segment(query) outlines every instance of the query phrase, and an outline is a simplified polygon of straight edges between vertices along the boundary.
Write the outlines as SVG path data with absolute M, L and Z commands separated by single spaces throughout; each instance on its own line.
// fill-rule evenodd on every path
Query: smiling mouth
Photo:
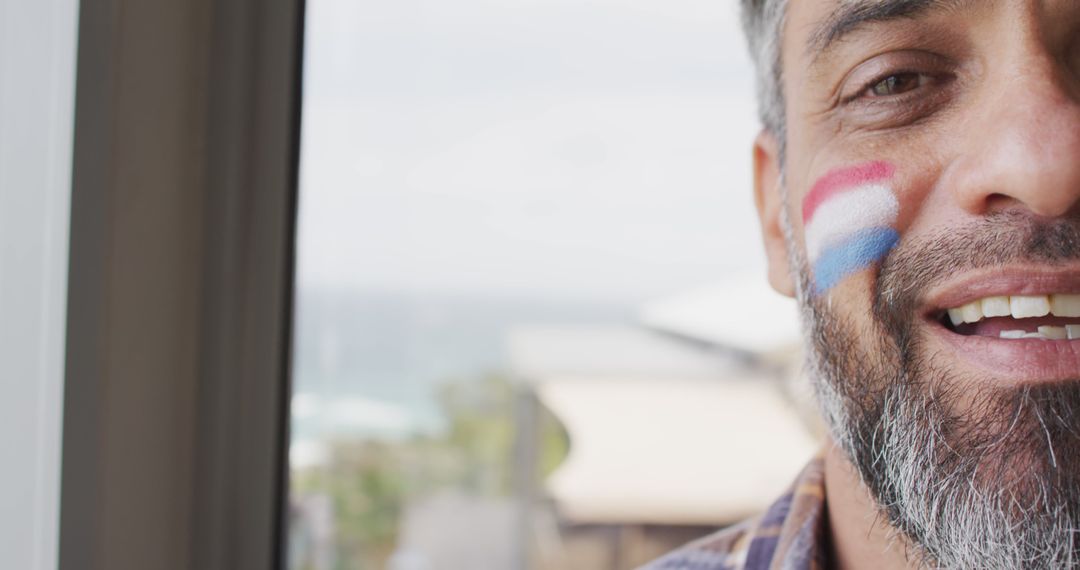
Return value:
M 994 378 L 996 382 L 1013 385 L 1080 379 L 1080 264 L 1065 268 L 1052 269 L 1019 267 L 972 274 L 941 288 L 927 296 L 925 317 L 931 326 L 929 339 L 938 346 L 929 350 L 942 356 L 949 354 L 973 368 L 986 371 L 984 378 Z
M 987 337 L 1005 340 L 1037 339 L 1047 341 L 1080 340 L 1080 294 L 1070 293 L 1057 293 L 1045 295 L 1000 295 L 984 297 L 959 306 L 940 311 L 937 320 L 948 330 L 959 335 Z
M 952 356 L 968 370 L 978 369 L 987 373 L 981 377 L 1005 386 L 1080 380 L 1080 263 L 1065 267 L 1012 267 L 972 273 L 930 292 L 924 301 L 927 311 L 922 314 L 932 326 L 929 330 L 930 351 L 942 357 Z

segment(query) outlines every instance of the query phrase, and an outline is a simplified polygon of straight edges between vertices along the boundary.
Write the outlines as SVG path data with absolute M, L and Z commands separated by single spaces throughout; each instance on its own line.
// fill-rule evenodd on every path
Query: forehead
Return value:
M 828 53 L 835 46 L 851 36 L 872 26 L 887 23 L 909 23 L 923 16 L 939 13 L 967 12 L 989 8 L 996 4 L 996 0 L 790 0 L 785 29 L 785 41 L 791 49 L 797 50 L 810 59 L 815 60 Z

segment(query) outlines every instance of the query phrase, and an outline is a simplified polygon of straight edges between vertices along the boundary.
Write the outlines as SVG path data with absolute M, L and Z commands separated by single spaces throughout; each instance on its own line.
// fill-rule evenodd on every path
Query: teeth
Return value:
M 1007 296 L 998 296 L 994 297 L 989 297 L 982 300 L 982 310 L 985 317 L 996 317 L 1011 316 L 1011 309 L 1010 298 Z
M 1051 307 L 1051 311 L 1055 316 L 1072 317 L 1080 317 L 1080 295 L 1074 294 L 1056 294 L 1051 296 L 1050 303 Z
M 1068 294 L 999 296 L 988 297 L 970 302 L 961 306 L 951 308 L 947 310 L 948 317 L 955 327 L 965 323 L 976 323 L 986 318 L 1007 317 L 1018 319 L 1043 317 L 1049 316 L 1076 318 L 1080 317 L 1080 294 L 1072 293 Z
M 959 325 L 965 322 L 962 309 L 948 309 L 948 315 L 951 321 L 954 326 Z
M 1047 316 L 1050 312 L 1050 304 L 1048 296 L 1012 296 L 1010 299 L 1011 313 L 1013 318 L 1026 318 Z
M 972 323 L 980 321 L 983 317 L 982 303 L 979 300 L 962 306 L 960 309 L 964 322 Z
M 1038 329 L 1038 334 L 1050 340 L 1065 340 L 1069 338 L 1066 327 L 1060 326 L 1040 326 Z
M 1029 338 L 1047 340 L 1069 340 L 1080 339 L 1080 324 L 1071 324 L 1064 326 L 1042 326 L 1038 327 L 1038 332 L 1028 332 L 1024 330 L 1002 330 L 999 334 L 999 339 L 1027 339 Z

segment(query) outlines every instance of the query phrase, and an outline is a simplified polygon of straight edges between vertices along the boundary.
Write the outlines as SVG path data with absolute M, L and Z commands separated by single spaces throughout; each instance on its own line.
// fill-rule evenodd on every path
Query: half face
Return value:
M 1080 4 L 1070 0 L 790 0 L 782 57 L 787 124 L 784 204 L 796 239 L 790 271 L 808 273 L 807 295 L 817 299 L 869 337 L 882 334 L 884 323 L 874 318 L 874 310 L 908 312 L 890 317 L 910 322 L 936 366 L 976 376 L 980 381 L 1009 386 L 1080 378 L 1080 320 L 1080 108 Z
M 1045 568 L 1080 557 L 1080 542 L 1073 531 L 1080 523 L 1080 3 L 1067 0 L 790 0 L 781 42 L 787 132 L 784 145 L 765 134 L 757 146 L 758 199 L 775 285 L 783 291 L 798 291 L 810 332 L 817 385 L 832 430 L 893 524 L 945 567 L 1016 568 L 1036 559 Z

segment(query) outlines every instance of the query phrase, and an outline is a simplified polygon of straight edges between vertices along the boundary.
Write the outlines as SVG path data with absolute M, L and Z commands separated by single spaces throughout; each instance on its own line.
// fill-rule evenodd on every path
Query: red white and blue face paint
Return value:
M 808 259 L 813 272 L 815 293 L 821 294 L 833 288 L 845 278 L 863 270 L 882 260 L 899 243 L 899 234 L 895 228 L 899 205 L 890 183 L 895 170 L 890 164 L 883 162 L 872 162 L 831 171 L 816 182 L 803 201 L 803 218 Z

